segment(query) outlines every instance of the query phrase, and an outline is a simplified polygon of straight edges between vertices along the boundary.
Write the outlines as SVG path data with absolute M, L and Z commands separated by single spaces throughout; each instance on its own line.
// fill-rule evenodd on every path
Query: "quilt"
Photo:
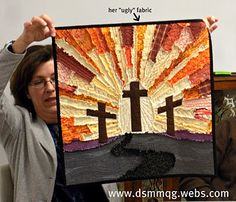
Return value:
M 66 184 L 70 185 L 97 182 L 106 182 L 154 178 L 158 177 L 188 174 L 201 175 L 214 175 L 214 122 L 212 113 L 213 103 L 212 91 L 213 91 L 212 55 L 210 35 L 205 23 L 201 20 L 179 20 L 175 21 L 149 22 L 145 23 L 57 27 L 53 45 L 57 86 L 58 116 L 61 137 L 63 144 Z

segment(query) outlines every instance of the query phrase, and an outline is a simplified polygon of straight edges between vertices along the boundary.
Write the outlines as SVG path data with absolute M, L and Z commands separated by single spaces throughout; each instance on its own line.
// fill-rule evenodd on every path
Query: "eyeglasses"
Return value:
M 49 81 L 54 87 L 55 85 L 55 78 L 50 78 L 49 80 L 43 79 L 38 79 L 31 82 L 28 84 L 30 85 L 35 88 L 41 89 L 39 88 L 44 88 Z

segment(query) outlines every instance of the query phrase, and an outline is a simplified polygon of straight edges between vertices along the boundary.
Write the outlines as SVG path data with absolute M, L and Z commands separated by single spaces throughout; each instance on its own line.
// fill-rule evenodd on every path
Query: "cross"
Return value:
M 158 114 L 165 112 L 167 113 L 167 134 L 174 136 L 175 132 L 174 125 L 174 108 L 178 106 L 182 105 L 182 99 L 177 100 L 173 102 L 173 96 L 170 96 L 165 99 L 166 101 L 166 106 L 160 107 L 158 109 Z
M 116 119 L 116 115 L 105 111 L 105 103 L 102 103 L 98 102 L 98 108 L 97 112 L 96 110 L 87 109 L 87 115 L 89 116 L 93 116 L 98 117 L 99 134 L 99 143 L 103 143 L 107 142 L 108 137 L 107 136 L 106 122 L 106 118 L 115 119 Z
M 131 121 L 132 131 L 140 131 L 142 130 L 141 125 L 141 120 L 140 103 L 140 97 L 143 96 L 147 96 L 147 90 L 140 90 L 139 87 L 139 82 L 137 81 L 130 83 L 130 91 L 123 90 L 123 98 L 125 98 L 130 97 L 131 107 Z

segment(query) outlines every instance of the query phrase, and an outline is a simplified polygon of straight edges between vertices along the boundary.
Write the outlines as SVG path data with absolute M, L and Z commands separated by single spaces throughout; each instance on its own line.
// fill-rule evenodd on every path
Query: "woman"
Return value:
M 61 143 L 58 137 L 57 114 L 54 73 L 54 66 L 52 56 L 52 50 L 51 46 L 33 46 L 25 50 L 33 41 L 40 41 L 50 36 L 55 36 L 55 31 L 52 20 L 47 15 L 37 17 L 33 17 L 31 21 L 24 24 L 24 31 L 17 40 L 6 45 L 0 54 L 0 133 L 0 137 L 8 158 L 14 185 L 14 201 L 20 201 L 24 202 L 31 201 L 61 201 L 65 202 L 74 201 L 107 201 L 106 197 L 102 189 L 101 185 L 77 186 L 71 186 L 67 187 L 63 185 L 64 181 L 64 176 L 63 172 Z M 12 105 L 7 99 L 3 91 L 11 75 L 12 75 L 10 88 L 15 99 L 15 105 Z
M 14 185 L 14 201 L 20 201 L 24 202 L 33 201 L 61 201 L 65 202 L 76 201 L 107 201 L 106 197 L 100 185 L 75 186 L 65 187 L 63 184 L 64 180 L 63 167 L 61 163 L 62 153 L 58 136 L 56 98 L 54 82 L 54 68 L 52 56 L 51 46 L 33 46 L 27 49 L 30 44 L 35 41 L 41 41 L 51 36 L 55 36 L 55 30 L 52 19 L 46 15 L 32 17 L 31 21 L 25 23 L 23 32 L 16 41 L 7 44 L 0 54 L 0 137 L 8 158 Z M 11 104 L 3 92 L 11 75 L 11 90 L 16 102 L 15 105 Z M 213 30 L 215 20 L 212 18 L 206 18 L 206 21 Z

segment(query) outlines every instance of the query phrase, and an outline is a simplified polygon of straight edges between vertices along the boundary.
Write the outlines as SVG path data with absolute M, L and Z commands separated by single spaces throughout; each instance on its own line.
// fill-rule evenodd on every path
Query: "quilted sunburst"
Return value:
M 110 142 L 127 133 L 165 135 L 178 139 L 185 139 L 201 141 L 212 140 L 212 134 L 211 62 L 211 54 L 208 31 L 203 21 L 196 21 L 190 22 L 181 21 L 174 23 L 161 23 L 128 25 L 122 25 L 91 27 L 76 27 L 57 29 L 55 41 L 59 87 L 60 117 L 63 141 L 65 150 L 72 151 L 93 148 Z

